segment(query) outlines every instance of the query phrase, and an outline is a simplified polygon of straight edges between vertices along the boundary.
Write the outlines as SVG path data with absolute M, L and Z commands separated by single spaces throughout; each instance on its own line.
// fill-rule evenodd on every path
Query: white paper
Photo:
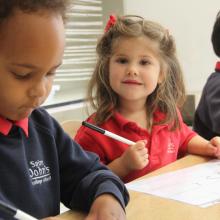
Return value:
M 194 205 L 197 205 L 202 207 L 206 207 L 220 202 L 220 160 L 215 159 L 205 163 L 193 166 L 179 170 L 163 174 L 158 176 L 146 178 L 146 179 L 131 182 L 126 184 L 127 188 L 131 190 L 137 191 L 154 195 L 187 203 Z

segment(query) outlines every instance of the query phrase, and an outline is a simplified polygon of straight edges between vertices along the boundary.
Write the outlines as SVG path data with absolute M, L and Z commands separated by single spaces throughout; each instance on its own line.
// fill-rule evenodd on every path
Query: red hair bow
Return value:
M 105 32 L 107 32 L 113 25 L 114 27 L 114 25 L 116 22 L 116 16 L 112 15 L 111 14 L 105 28 Z

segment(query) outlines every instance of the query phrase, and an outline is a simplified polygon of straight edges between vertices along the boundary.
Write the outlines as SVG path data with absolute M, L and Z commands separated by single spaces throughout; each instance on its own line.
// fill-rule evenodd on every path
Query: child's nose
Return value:
M 138 75 L 138 71 L 136 66 L 134 65 L 130 65 L 127 70 L 127 75 L 134 76 Z
M 47 85 L 45 80 L 44 79 L 40 79 L 42 80 L 35 81 L 32 86 L 29 92 L 29 96 L 33 98 L 44 97 L 46 93 L 46 85 Z

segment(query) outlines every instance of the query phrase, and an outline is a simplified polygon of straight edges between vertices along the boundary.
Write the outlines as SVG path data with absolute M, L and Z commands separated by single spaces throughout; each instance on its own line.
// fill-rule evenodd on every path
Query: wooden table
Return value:
M 213 205 L 207 208 L 202 208 L 184 203 L 172 200 L 161 198 L 155 196 L 133 191 L 129 191 L 130 195 L 130 201 L 126 209 L 126 215 L 128 220 L 220 220 L 220 204 Z M 209 160 L 209 158 L 207 158 L 191 155 L 189 155 L 177 161 L 147 175 L 141 178 L 145 178 L 172 171 L 191 166 L 196 164 L 203 163 Z M 68 211 L 61 215 L 61 219 L 66 220 L 72 220 L 76 219 L 78 220 L 82 220 L 85 215 L 72 211 Z M 220 191 L 220 185 L 219 188 Z

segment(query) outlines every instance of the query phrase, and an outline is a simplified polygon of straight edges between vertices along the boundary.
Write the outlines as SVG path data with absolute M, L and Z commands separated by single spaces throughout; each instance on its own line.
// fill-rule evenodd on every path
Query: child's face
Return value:
M 52 14 L 45 12 L 40 14 L 36 13 L 27 14 L 20 11 L 16 11 L 15 14 L 2 24 L 0 28 L 0 116 L 13 120 L 19 120 L 28 116 L 32 111 L 43 103 L 48 96 L 51 89 L 56 69 L 61 64 L 65 41 L 64 32 L 64 27 L 62 17 L 57 14 Z
M 159 59 L 155 52 L 157 47 L 157 44 L 146 37 L 139 37 L 137 38 L 121 38 L 117 41 L 113 47 L 113 55 L 110 60 L 109 78 L 111 87 L 119 96 L 120 102 L 127 101 L 140 101 L 145 104 L 146 98 L 154 91 L 160 79 L 161 72 Z

